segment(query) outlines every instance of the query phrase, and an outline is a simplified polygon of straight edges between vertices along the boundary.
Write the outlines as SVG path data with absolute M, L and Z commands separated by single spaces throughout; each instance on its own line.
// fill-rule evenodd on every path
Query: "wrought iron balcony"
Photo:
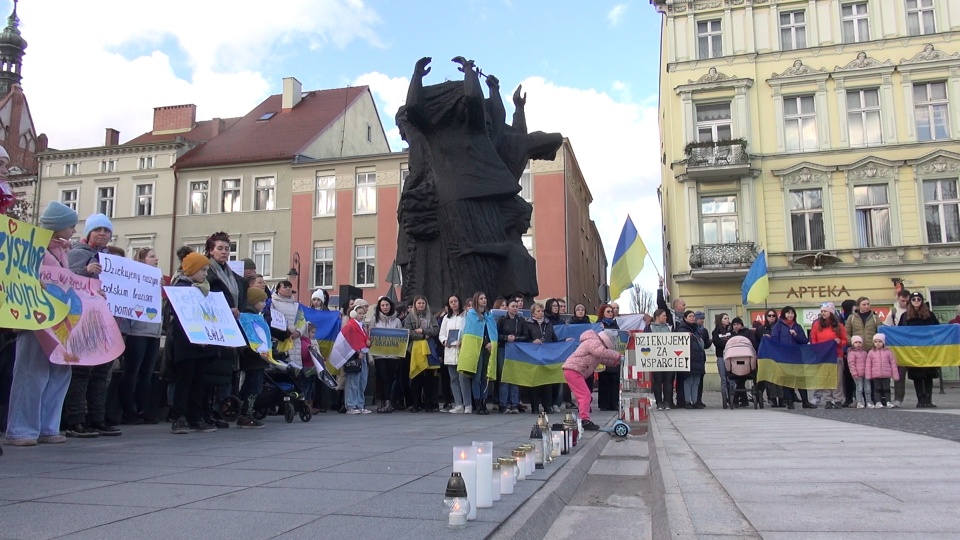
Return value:
M 715 244 L 698 245 L 692 246 L 689 262 L 692 270 L 729 269 L 748 269 L 755 260 L 758 255 L 755 242 L 741 242 L 739 243 Z
M 747 144 L 743 139 L 738 140 L 725 140 L 713 142 L 693 143 L 686 148 L 687 157 L 686 164 L 688 177 L 695 178 L 737 176 L 749 173 L 750 163 L 750 158 L 746 151 Z

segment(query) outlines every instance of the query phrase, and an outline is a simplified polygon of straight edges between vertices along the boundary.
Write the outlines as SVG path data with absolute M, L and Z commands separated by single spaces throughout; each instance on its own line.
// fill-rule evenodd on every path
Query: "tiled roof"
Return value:
M 184 168 L 285 159 L 294 159 L 311 142 L 335 121 L 361 96 L 369 91 L 367 86 L 303 92 L 301 101 L 291 110 L 281 110 L 282 94 L 272 95 L 220 135 L 188 152 L 177 161 L 177 169 Z M 276 113 L 267 120 L 259 120 L 270 113 Z
M 240 118 L 235 116 L 235 118 L 204 120 L 196 123 L 193 129 L 183 132 L 155 134 L 148 132 L 122 144 L 127 145 L 147 144 L 169 142 L 176 140 L 179 137 L 192 141 L 200 143 L 206 142 L 212 139 L 215 135 L 215 127 L 217 122 L 222 122 L 219 132 L 221 133 L 235 124 Z

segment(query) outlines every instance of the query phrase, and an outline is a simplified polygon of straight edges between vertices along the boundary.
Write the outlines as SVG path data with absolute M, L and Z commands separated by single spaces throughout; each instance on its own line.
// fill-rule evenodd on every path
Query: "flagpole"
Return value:
M 647 251 L 647 258 L 650 260 L 659 276 L 657 277 L 663 277 L 663 276 L 660 271 L 655 262 L 650 255 L 649 251 Z

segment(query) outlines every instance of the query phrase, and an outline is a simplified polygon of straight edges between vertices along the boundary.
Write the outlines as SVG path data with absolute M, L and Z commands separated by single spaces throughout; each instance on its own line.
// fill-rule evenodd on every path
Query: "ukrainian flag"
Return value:
M 760 252 L 755 261 L 746 275 L 741 288 L 743 305 L 750 303 L 758 304 L 765 302 L 769 294 L 769 280 L 765 252 L 765 250 Z
M 943 324 L 941 325 L 894 327 L 883 327 L 882 332 L 886 337 L 886 346 L 894 353 L 898 366 L 910 368 L 919 368 L 960 365 L 960 325 L 954 324 Z
M 628 215 L 617 244 L 611 269 L 610 281 L 611 297 L 618 298 L 622 292 L 633 287 L 633 281 L 643 269 L 648 252 L 631 219 Z
M 409 377 L 412 379 L 424 371 L 430 369 L 439 369 L 438 357 L 431 339 L 422 339 L 413 341 L 411 347 L 411 356 L 409 372 Z
M 800 345 L 781 343 L 766 336 L 762 341 L 758 355 L 758 381 L 767 381 L 787 388 L 804 389 L 818 389 L 835 388 L 837 384 L 837 362 L 836 343 L 832 341 L 810 345 Z
M 481 319 L 474 309 L 469 309 L 465 317 L 464 327 L 461 336 L 461 344 L 457 362 L 457 371 L 472 375 L 476 373 L 483 345 L 484 328 L 492 345 L 488 363 L 487 378 L 496 378 L 498 337 L 495 319 L 489 313 Z
M 557 337 L 558 341 L 564 341 L 571 337 L 574 341 L 578 341 L 581 334 L 589 329 L 598 332 L 602 330 L 602 325 L 598 323 L 592 324 L 578 324 L 556 325 L 554 326 L 554 330 Z
M 339 374 L 339 370 L 332 366 L 329 361 L 330 355 L 335 341 L 340 332 L 341 326 L 341 320 L 339 312 L 318 310 L 310 307 L 302 306 L 298 314 L 301 314 L 305 321 L 313 324 L 316 329 L 315 338 L 317 342 L 319 352 L 325 360 L 325 367 L 331 374 L 335 375 Z
M 578 341 L 563 341 L 542 344 L 538 345 L 530 343 L 507 343 L 505 350 L 504 361 L 501 382 L 529 387 L 551 384 L 565 383 L 562 367 L 567 358 L 574 352 L 579 345 Z

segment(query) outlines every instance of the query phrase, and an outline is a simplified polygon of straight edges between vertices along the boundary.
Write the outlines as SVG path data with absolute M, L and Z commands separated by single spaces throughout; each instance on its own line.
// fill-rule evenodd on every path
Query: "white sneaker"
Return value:
M 345 413 L 351 415 L 361 414 L 361 413 L 360 409 L 350 409 Z
M 472 406 L 465 406 L 462 412 L 465 414 L 472 414 Z
M 900 402 L 902 401 L 896 400 L 893 402 L 893 406 L 896 408 L 897 408 L 901 407 L 902 403 Z
M 368 409 L 364 408 L 359 411 L 362 414 L 370 414 L 372 411 Z
M 462 414 L 464 411 L 464 406 L 460 405 L 458 405 L 448 411 L 449 413 L 458 414 Z
M 856 408 L 859 409 L 863 409 L 865 408 L 865 404 L 863 403 L 857 403 Z
M 886 407 L 889 408 L 893 408 L 895 407 L 894 403 L 890 402 L 889 401 Z
M 867 403 L 866 406 L 866 408 L 870 409 L 874 409 L 875 408 L 875 404 L 871 403 Z

